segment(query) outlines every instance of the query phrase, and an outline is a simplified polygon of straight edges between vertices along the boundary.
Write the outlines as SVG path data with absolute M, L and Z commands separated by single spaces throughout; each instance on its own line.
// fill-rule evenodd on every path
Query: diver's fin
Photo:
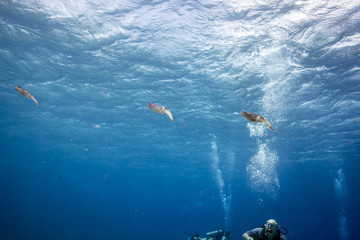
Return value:
M 30 97 L 33 101 L 35 101 L 36 104 L 40 107 L 39 103 L 37 101 L 33 96 L 32 94 Z

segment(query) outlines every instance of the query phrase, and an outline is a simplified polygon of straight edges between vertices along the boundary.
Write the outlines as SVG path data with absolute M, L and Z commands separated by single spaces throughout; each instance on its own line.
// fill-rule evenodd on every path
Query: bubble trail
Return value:
M 344 205 L 347 198 L 347 191 L 345 179 L 345 175 L 342 170 L 343 169 L 339 169 L 337 173 L 337 178 L 335 178 L 334 185 L 336 196 L 339 202 L 340 206 L 339 219 L 338 218 L 339 225 L 340 239 L 344 240 L 348 239 L 347 222 L 347 221 L 345 213 Z
M 212 161 L 213 159 L 212 165 L 213 171 L 215 175 L 217 185 L 219 189 L 220 198 L 221 198 L 223 206 L 223 208 L 225 212 L 225 225 L 226 229 L 229 229 L 230 225 L 231 207 L 231 202 L 232 198 L 231 191 L 231 186 L 229 183 L 228 188 L 228 194 L 224 193 L 225 184 L 221 169 L 220 170 L 219 162 L 220 162 L 217 151 L 216 136 L 213 135 L 212 146 Z
M 345 210 L 342 209 L 342 211 L 340 211 L 339 220 L 339 227 L 340 235 L 340 239 L 344 240 L 348 239 L 347 222 L 347 220 L 345 216 Z

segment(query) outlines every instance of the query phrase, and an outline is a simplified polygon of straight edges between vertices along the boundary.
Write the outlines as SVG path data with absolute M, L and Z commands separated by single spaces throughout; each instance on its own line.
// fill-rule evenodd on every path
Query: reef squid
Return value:
M 28 98 L 30 98 L 40 107 L 39 103 L 37 101 L 32 94 L 24 89 L 19 85 L 20 86 L 15 86 L 14 88 L 19 94 Z
M 242 111 L 241 115 L 246 119 L 249 121 L 258 123 L 261 122 L 265 124 L 272 130 L 273 130 L 273 129 L 266 119 L 260 115 L 253 113 Z
M 159 105 L 155 104 L 153 104 L 150 102 L 148 102 L 148 107 L 153 111 L 157 113 L 163 114 L 167 114 L 170 119 L 170 120 L 174 122 L 172 115 L 169 109 L 164 106 Z

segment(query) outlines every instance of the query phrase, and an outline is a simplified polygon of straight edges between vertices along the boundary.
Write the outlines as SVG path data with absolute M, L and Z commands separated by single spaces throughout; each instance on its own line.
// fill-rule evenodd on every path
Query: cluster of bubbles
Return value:
M 250 185 L 253 191 L 265 193 L 275 199 L 279 198 L 278 197 L 278 193 L 280 188 L 279 180 L 277 175 L 276 166 L 279 160 L 278 156 L 276 152 L 270 150 L 267 144 L 258 142 L 258 152 L 251 159 L 250 163 L 247 167 L 247 171 L 249 175 L 250 181 Z

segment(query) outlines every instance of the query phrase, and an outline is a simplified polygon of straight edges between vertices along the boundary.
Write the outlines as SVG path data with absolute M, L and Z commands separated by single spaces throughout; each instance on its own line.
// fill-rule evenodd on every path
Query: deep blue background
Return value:
M 188 239 L 183 231 L 202 234 L 217 229 L 230 229 L 234 240 L 239 239 L 245 231 L 260 226 L 269 218 L 274 218 L 289 231 L 287 239 L 359 239 L 360 163 L 360 5 L 353 2 L 316 1 L 260 1 L 254 2 L 232 1 L 89 1 L 18 1 L 2 0 L 0 4 L 0 239 Z M 241 117 L 241 110 L 259 113 L 269 120 L 275 131 L 261 124 L 250 123 Z M 168 106 L 174 117 L 174 123 L 166 116 L 149 111 L 147 101 Z M 20 85 L 34 95 L 41 107 L 15 92 L 14 85 Z

